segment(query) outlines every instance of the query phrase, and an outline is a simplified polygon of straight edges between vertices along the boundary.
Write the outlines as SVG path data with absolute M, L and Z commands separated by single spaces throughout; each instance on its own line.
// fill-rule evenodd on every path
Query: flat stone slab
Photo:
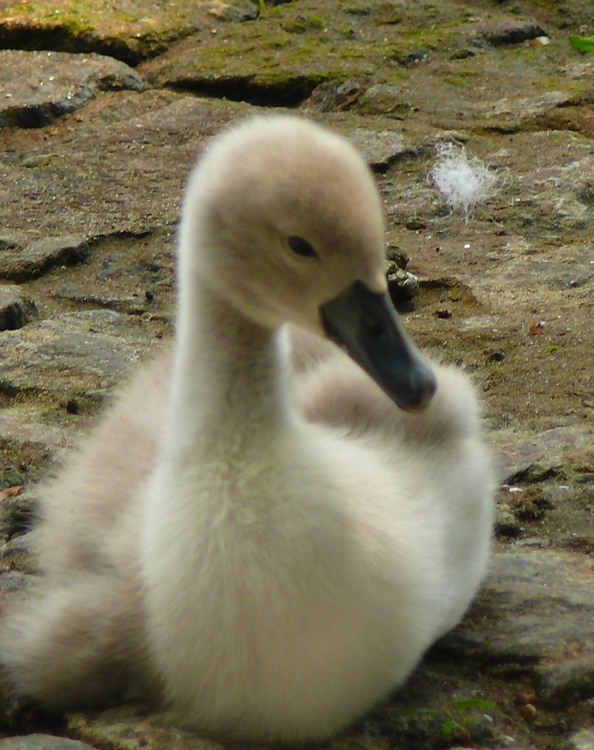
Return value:
M 16 406 L 0 410 L 0 444 L 5 448 L 8 444 L 18 451 L 27 446 L 36 448 L 39 453 L 60 454 L 70 446 L 76 435 L 76 424 L 69 428 L 63 424 L 59 426 L 49 424 L 41 416 L 33 417 L 30 408 Z M 66 402 L 63 408 L 66 409 Z
M 148 91 L 139 96 L 122 93 L 110 109 L 118 113 L 138 104 L 139 97 L 144 103 L 141 115 L 120 118 L 109 127 L 99 127 L 103 113 L 99 102 L 91 102 L 75 132 L 55 139 L 49 144 L 42 142 L 30 149 L 26 155 L 16 151 L 8 151 L 0 163 L 0 278 L 21 281 L 38 276 L 57 265 L 69 265 L 85 259 L 95 244 L 123 234 L 139 235 L 167 225 L 173 225 L 177 218 L 184 185 L 189 172 L 208 139 L 235 119 L 264 112 L 259 108 L 240 103 L 203 99 L 177 93 Z M 371 164 L 385 170 L 398 158 L 416 153 L 435 132 L 421 128 L 420 133 L 402 134 L 397 124 L 374 135 L 371 128 L 363 126 L 364 118 L 352 117 L 348 124 L 337 115 L 334 126 L 348 135 L 351 131 Z
M 123 706 L 103 712 L 70 714 L 67 718 L 69 732 L 83 740 L 101 747 L 109 747 L 115 750 L 141 750 L 145 748 L 153 750 L 224 750 L 225 746 L 219 743 L 202 738 L 196 734 L 172 725 L 163 714 L 146 715 L 131 706 Z
M 581 450 L 585 451 L 594 444 L 594 428 L 574 425 L 550 430 L 534 435 L 520 435 L 502 430 L 493 434 L 491 438 L 497 449 L 500 467 L 500 479 L 506 482 L 527 481 L 537 481 L 557 473 L 562 465 L 567 463 L 567 454 L 575 455 L 575 465 L 578 470 L 583 472 L 586 467 L 579 460 Z
M 414 113 L 434 126 L 486 129 L 492 127 L 513 131 L 528 123 L 591 96 L 591 88 L 583 61 L 577 57 L 567 62 L 566 39 L 554 39 L 549 47 L 533 48 L 526 44 L 543 30 L 530 19 L 516 18 L 494 10 L 482 25 L 460 24 L 459 6 L 444 1 L 428 27 L 404 4 L 390 12 L 384 2 L 369 2 L 362 13 L 345 6 L 335 6 L 322 17 L 317 0 L 303 0 L 274 8 L 253 24 L 226 25 L 217 35 L 203 30 L 179 42 L 158 58 L 142 65 L 140 71 L 154 84 L 259 104 L 273 103 L 294 106 L 303 103 L 311 111 L 349 110 L 368 114 L 407 117 Z M 547 90 L 535 92 L 534 81 L 547 75 Z M 514 76 L 501 76 L 501 69 L 513 66 Z
M 232 119 L 246 112 L 246 106 L 199 100 L 189 96 L 172 95 L 164 98 L 158 93 L 146 91 L 147 111 L 137 117 L 128 117 L 117 121 L 110 127 L 101 127 L 92 118 L 82 123 L 75 136 L 66 133 L 48 145 L 43 141 L 24 155 L 17 151 L 9 151 L 0 161 L 0 258 L 4 255 L 8 260 L 6 275 L 12 278 L 20 278 L 85 253 L 85 241 L 124 233 L 139 234 L 176 222 L 184 182 L 205 140 Z M 121 93 L 116 104 L 122 108 L 127 102 Z
M 0 46 L 30 49 L 48 49 L 55 48 L 79 52 L 93 51 L 107 54 L 131 64 L 136 64 L 142 59 L 162 52 L 172 41 L 200 28 L 214 28 L 223 21 L 239 21 L 252 20 L 258 16 L 259 7 L 257 2 L 249 0 L 208 0 L 198 3 L 154 3 L 149 0 L 125 0 L 115 5 L 107 0 L 54 0 L 50 2 L 39 0 L 25 4 L 9 0 L 0 3 L 3 11 L 0 21 Z
M 152 329 L 139 319 L 108 310 L 90 310 L 73 313 L 68 313 L 19 330 L 0 333 L 0 346 L 3 356 L 0 362 L 0 384 L 16 392 L 37 392 L 62 401 L 77 398 L 93 397 L 100 398 L 110 390 L 139 358 L 141 354 L 149 352 L 156 343 Z
M 62 115 L 76 111 L 94 97 L 99 90 L 120 89 L 144 90 L 146 84 L 137 73 L 125 64 L 110 57 L 94 54 L 72 54 L 50 51 L 27 52 L 19 50 L 0 50 L 0 127 L 38 127 L 46 125 Z
M 42 734 L 31 734 L 28 735 L 12 737 L 0 740 L 0 750 L 96 750 L 89 745 L 78 741 L 65 738 Z
M 519 44 L 548 36 L 547 32 L 535 20 L 520 20 L 511 17 L 492 22 L 484 21 L 466 26 L 465 33 L 471 35 L 471 39 L 479 44 L 483 42 L 492 46 L 500 46 L 510 44 Z
M 414 143 L 396 130 L 383 130 L 379 131 L 360 127 L 350 131 L 349 138 L 363 153 L 368 163 L 375 171 L 384 172 L 400 158 L 417 154 L 420 146 Z
M 84 260 L 88 255 L 90 249 L 87 240 L 81 236 L 65 236 L 47 237 L 29 241 L 25 238 L 21 240 L 15 236 L 8 238 L 0 238 L 0 278 L 18 281 L 24 281 L 40 275 L 56 265 L 69 265 Z
M 563 679 L 566 683 L 573 675 L 580 684 L 594 678 L 594 631 L 592 617 L 594 610 L 594 558 L 545 549 L 519 550 L 514 548 L 496 553 L 488 577 L 483 586 L 480 596 L 462 625 L 442 641 L 440 646 L 464 659 L 471 659 L 504 671 L 512 665 L 521 665 L 542 675 L 553 674 L 560 664 L 573 665 Z
M 573 735 L 571 738 L 571 746 L 572 750 L 594 750 L 594 729 L 587 729 Z

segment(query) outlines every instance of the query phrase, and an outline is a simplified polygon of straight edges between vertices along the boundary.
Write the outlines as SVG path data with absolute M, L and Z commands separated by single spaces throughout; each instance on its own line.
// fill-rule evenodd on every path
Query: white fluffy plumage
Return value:
M 300 117 L 276 116 L 249 120 L 218 137 L 200 160 L 185 196 L 179 250 L 179 300 L 175 348 L 139 371 L 127 384 L 86 441 L 70 457 L 59 476 L 43 489 L 43 519 L 33 535 L 43 575 L 37 589 L 2 620 L 0 656 L 15 688 L 53 710 L 104 704 L 136 696 L 172 710 L 182 722 L 212 735 L 254 740 L 302 741 L 323 738 L 344 727 L 405 680 L 431 643 L 459 621 L 483 577 L 489 552 L 494 484 L 489 453 L 482 441 L 475 394 L 465 375 L 436 365 L 438 392 L 422 415 L 406 414 L 347 356 L 322 338 L 319 307 L 358 280 L 377 295 L 385 294 L 382 210 L 371 173 L 356 150 L 342 138 Z M 292 236 L 306 237 L 316 254 L 307 258 L 307 246 L 286 242 Z

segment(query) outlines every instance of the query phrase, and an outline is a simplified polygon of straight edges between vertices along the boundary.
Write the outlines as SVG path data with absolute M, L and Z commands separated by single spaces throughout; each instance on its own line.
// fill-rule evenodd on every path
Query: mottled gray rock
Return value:
M 491 111 L 494 118 L 503 119 L 514 115 L 527 114 L 533 117 L 554 108 L 567 105 L 571 100 L 571 93 L 561 90 L 553 90 L 531 96 L 530 95 L 521 97 L 505 96 L 491 103 Z
M 399 115 L 411 109 L 424 114 L 428 125 L 449 129 L 462 128 L 480 130 L 495 128 L 505 132 L 519 131 L 526 125 L 536 122 L 545 122 L 562 108 L 578 103 L 590 95 L 585 88 L 583 63 L 578 60 L 567 63 L 564 74 L 559 76 L 559 66 L 554 59 L 555 55 L 536 57 L 532 48 L 521 48 L 520 57 L 509 61 L 514 66 L 514 76 L 501 76 L 501 68 L 506 65 L 507 47 L 494 48 L 490 47 L 471 57 L 445 61 L 437 56 L 429 59 L 422 77 L 414 69 L 406 85 L 379 80 L 365 90 L 357 100 L 357 110 L 373 115 L 387 112 Z M 533 87 L 534 78 L 543 74 L 545 68 L 550 71 L 549 86 L 546 90 Z M 479 90 L 471 84 L 478 76 L 484 82 Z
M 29 530 L 37 509 L 37 500 L 38 499 L 25 492 L 11 496 L 5 497 L 0 496 L 2 500 L 0 504 L 0 537 L 7 539 L 17 535 L 22 535 Z
M 0 331 L 7 330 L 14 330 L 22 327 L 36 317 L 37 313 L 37 309 L 35 303 L 26 293 L 22 288 L 15 285 L 0 285 Z M 0 262 L 3 262 L 0 244 Z
M 518 44 L 541 37 L 548 36 L 546 32 L 536 21 L 509 17 L 493 22 L 485 22 L 477 24 L 470 24 L 462 30 L 475 42 L 484 42 L 495 47 L 510 44 Z
M 13 238 L 0 238 L 0 278 L 22 281 L 38 276 L 56 265 L 69 265 L 84 260 L 89 254 L 89 244 L 83 236 L 59 236 L 42 238 L 29 242 L 25 240 L 19 241 Z
M 245 66 L 245 55 L 254 50 L 254 28 L 249 24 L 233 25 L 232 35 L 214 35 L 203 32 L 182 40 L 160 57 L 143 64 L 140 69 L 149 82 L 158 86 L 170 86 L 202 95 L 222 97 L 263 106 L 274 101 L 276 106 L 297 106 L 307 99 L 319 84 L 338 78 L 343 78 L 342 74 L 336 75 L 337 66 L 331 65 L 337 52 L 327 43 L 330 39 L 319 22 L 305 34 L 288 30 L 300 14 L 290 7 L 264 17 L 258 26 L 257 47 L 267 65 Z M 302 54 L 305 38 L 315 38 L 315 45 L 307 55 Z M 199 61 L 195 51 L 198 46 L 201 52 Z
M 386 274 L 389 292 L 392 299 L 397 308 L 401 311 L 411 310 L 412 305 L 412 300 L 419 294 L 419 280 L 416 275 L 407 270 L 409 258 L 405 252 L 399 247 L 395 245 L 388 245 L 386 252 L 386 257 L 387 263 Z
M 498 505 L 496 509 L 495 524 L 495 534 L 500 538 L 507 539 L 511 539 L 519 537 L 524 533 L 525 527 L 513 512 L 505 505 Z
M 36 564 L 32 556 L 30 542 L 26 534 L 21 534 L 6 542 L 0 544 L 0 559 L 3 567 L 12 572 L 17 571 L 21 574 L 30 575 L 35 575 L 38 571 Z
M 91 746 L 81 742 L 55 736 L 51 735 L 37 734 L 12 737 L 0 740 L 0 750 L 95 750 Z
M 416 149 L 400 132 L 388 130 L 377 131 L 363 128 L 356 128 L 348 133 L 349 138 L 359 147 L 369 164 L 375 171 L 382 172 L 386 171 L 390 165 L 406 154 L 411 155 L 418 151 L 418 145 Z
M 591 229 L 594 219 L 594 214 L 587 198 L 592 171 L 592 155 L 589 140 L 572 133 L 560 133 L 546 128 L 530 137 L 530 147 L 533 154 L 532 162 L 520 177 L 510 185 L 509 194 L 515 204 L 509 228 L 516 227 L 527 237 L 554 238 L 573 235 L 573 242 L 577 242 L 581 231 Z M 507 112 L 526 106 L 525 112 L 531 109 L 536 119 L 549 105 L 543 103 L 544 99 L 556 97 L 554 90 L 536 96 L 529 104 L 520 97 L 513 101 L 503 102 L 502 106 Z M 546 269 L 543 263 L 537 263 L 532 270 L 533 276 L 549 277 L 553 268 Z M 566 160 L 562 159 L 557 151 L 562 141 L 566 150 Z M 519 136 L 518 147 L 528 143 L 527 133 Z M 558 105 L 563 106 L 568 103 L 559 98 Z M 500 215 L 505 216 L 505 209 Z
M 29 588 L 38 580 L 37 576 L 24 573 L 20 571 L 4 570 L 0 572 L 0 596 L 9 595 L 23 591 Z
M 183 4 L 155 3 L 148 0 L 131 0 L 116 5 L 78 2 L 71 0 L 53 0 L 49 7 L 42 3 L 22 3 L 17 0 L 0 0 L 0 8 L 7 11 L 0 16 L 0 44 L 3 48 L 24 49 L 61 49 L 83 53 L 96 52 L 107 54 L 133 65 L 143 59 L 161 53 L 175 40 L 201 28 L 215 28 L 223 21 L 241 21 L 252 20 L 260 14 L 257 0 L 208 0 L 204 2 Z
M 48 253 L 55 258 L 50 264 L 60 262 L 60 254 L 66 253 L 66 259 L 85 252 L 84 240 L 97 241 L 125 233 L 137 236 L 176 221 L 184 182 L 205 140 L 234 118 L 247 112 L 243 105 L 200 100 L 190 97 L 175 95 L 164 98 L 159 92 L 147 92 L 147 110 L 137 117 L 126 117 L 109 127 L 98 127 L 94 120 L 84 121 L 73 137 L 53 141 L 49 147 L 43 142 L 28 151 L 32 166 L 24 170 L 19 162 L 20 152 L 12 153 L 10 160 L 0 159 L 0 221 L 1 233 L 0 256 L 6 253 L 16 274 L 21 273 L 16 255 L 21 247 L 31 254 L 31 269 L 39 267 Z M 118 104 L 124 106 L 126 102 L 119 97 Z
M 569 451 L 577 451 L 592 444 L 592 430 L 586 426 L 568 426 L 530 435 L 519 435 L 502 430 L 493 434 L 492 439 L 497 449 L 501 480 L 510 483 L 521 481 L 527 483 L 540 481 L 558 473 L 564 462 L 564 456 Z
M 138 361 L 141 354 L 149 352 L 155 343 L 154 333 L 149 325 L 138 319 L 108 310 L 88 310 L 59 316 L 16 331 L 0 333 L 0 345 L 4 355 L 0 363 L 0 383 L 16 392 L 34 391 L 51 394 L 64 401 L 70 398 L 90 396 L 101 397 Z
M 27 52 L 19 50 L 0 50 L 0 127 L 38 127 L 46 125 L 62 115 L 75 111 L 88 102 L 99 90 L 128 88 L 141 92 L 145 87 L 145 83 L 139 75 L 125 64 L 107 56 L 93 54 L 79 55 L 50 51 Z
M 570 739 L 572 750 L 594 750 L 594 729 L 586 729 L 573 735 Z
M 548 674 L 552 685 L 553 675 L 557 674 L 564 684 L 581 683 L 585 664 L 594 657 L 594 631 L 592 627 L 592 613 L 594 609 L 594 560 L 589 557 L 542 549 L 524 550 L 511 549 L 498 553 L 494 558 L 489 575 L 478 599 L 464 625 L 445 638 L 442 647 L 464 659 L 472 659 L 506 670 L 510 664 L 523 665 L 527 669 L 540 669 L 543 675 Z M 547 668 L 553 664 L 558 671 L 547 672 Z M 543 688 L 547 680 L 543 677 Z
M 21 448 L 26 445 L 35 445 L 43 451 L 60 452 L 69 446 L 73 428 L 59 427 L 48 424 L 44 419 L 29 408 L 16 405 L 0 410 L 0 443 L 4 445 L 10 444 Z M 2 363 L 0 363 L 0 381 L 5 388 L 7 382 L 3 380 L 2 371 Z M 20 377 L 25 378 L 25 373 Z
M 539 670 L 539 696 L 541 701 L 556 708 L 562 708 L 571 705 L 577 701 L 594 697 L 594 653 L 591 654 L 544 667 Z M 590 611 L 594 612 L 594 602 Z
M 316 86 L 312 93 L 304 104 L 305 109 L 317 112 L 325 112 L 329 113 L 349 109 L 357 104 L 364 94 L 365 88 L 355 78 L 354 80 L 336 81 L 329 81 L 323 82 Z
M 145 747 L 154 750 L 224 750 L 224 746 L 177 727 L 169 721 L 166 715 L 158 714 L 147 715 L 132 706 L 123 706 L 99 713 L 71 714 L 67 717 L 69 732 L 84 741 L 100 747 L 108 747 L 117 750 L 141 750 Z

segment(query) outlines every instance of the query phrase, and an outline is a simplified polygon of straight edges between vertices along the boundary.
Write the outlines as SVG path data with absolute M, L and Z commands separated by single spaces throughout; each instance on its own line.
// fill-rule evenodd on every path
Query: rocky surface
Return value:
M 59 0 L 24 3 L 0 2 L 0 160 L 0 502 L 2 506 L 0 595 L 7 598 L 29 585 L 35 572 L 25 537 L 35 505 L 33 486 L 87 426 L 118 380 L 171 332 L 174 239 L 183 184 L 196 155 L 222 126 L 251 112 L 288 106 L 343 131 L 361 148 L 377 176 L 388 220 L 389 271 L 409 329 L 422 346 L 472 373 L 483 392 L 485 418 L 499 460 L 501 481 L 495 553 L 490 575 L 465 621 L 430 652 L 406 687 L 327 747 L 416 750 L 463 746 L 545 750 L 588 750 L 593 747 L 594 699 L 594 348 L 592 337 L 594 294 L 594 57 L 572 49 L 567 36 L 593 33 L 592 6 L 580 0 L 445 1 L 324 3 L 314 0 L 286 2 L 118 3 Z M 1 713 L 4 735 L 29 735 L 0 740 L 0 748 L 77 748 L 76 739 L 102 750 L 221 747 L 134 707 L 67 716 L 59 729 L 5 697 Z M 449 207 L 428 177 L 443 143 L 463 144 L 470 158 L 479 157 L 496 179 L 494 193 L 476 207 L 468 220 Z
M 571 747 L 575 750 L 594 750 L 594 728 L 576 733 L 571 740 Z
M 128 66 L 110 57 L 91 54 L 84 56 L 51 51 L 27 52 L 16 50 L 0 50 L 0 126 L 40 127 L 49 124 L 58 117 L 75 111 L 86 104 L 99 90 L 116 89 L 129 89 L 141 91 L 146 87 L 144 81 Z
M 163 51 L 175 40 L 204 28 L 212 29 L 220 21 L 242 21 L 258 18 L 258 2 L 249 0 L 208 0 L 198 3 L 168 2 L 155 4 L 149 0 L 124 0 L 115 5 L 107 0 L 78 0 L 74 2 L 54 2 L 47 0 L 25 4 L 4 0 L 0 5 L 0 44 L 4 47 L 13 47 L 27 49 L 58 49 L 77 52 L 98 52 L 108 54 L 127 63 L 136 64 L 141 60 Z
M 17 329 L 22 327 L 36 317 L 37 313 L 37 309 L 33 300 L 23 291 L 19 287 L 12 285 L 0 285 L 0 331 Z
M 77 741 L 48 735 L 38 734 L 31 734 L 26 736 L 7 738 L 0 741 L 0 750 L 95 750 L 90 745 Z

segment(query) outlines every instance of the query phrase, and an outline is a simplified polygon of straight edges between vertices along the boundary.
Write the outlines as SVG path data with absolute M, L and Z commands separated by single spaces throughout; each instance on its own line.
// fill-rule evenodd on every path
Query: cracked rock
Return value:
M 485 43 L 491 46 L 497 47 L 512 44 L 520 44 L 540 37 L 544 37 L 548 36 L 547 32 L 533 20 L 526 20 L 509 18 L 500 20 L 493 22 L 486 22 L 475 26 L 473 30 L 476 31 L 476 41 Z
M 484 664 L 495 664 L 500 668 L 506 664 L 521 664 L 529 671 L 534 668 L 542 677 L 543 689 L 548 681 L 551 690 L 561 696 L 564 686 L 582 686 L 592 679 L 592 656 L 594 652 L 594 641 L 592 629 L 592 610 L 594 606 L 594 562 L 588 557 L 576 557 L 557 551 L 541 549 L 530 551 L 512 549 L 498 554 L 494 557 L 490 574 L 464 628 L 456 630 L 444 639 L 442 647 L 467 659 L 473 658 Z M 588 691 L 579 689 L 581 698 Z
M 106 56 L 95 54 L 74 54 L 50 51 L 1 50 L 0 55 L 0 127 L 40 127 L 48 124 L 60 116 L 76 111 L 94 97 L 99 90 L 120 89 L 144 90 L 145 84 L 142 78 L 126 64 Z
M 0 258 L 2 262 L 0 273 L 0 278 L 18 281 L 24 281 L 40 275 L 56 265 L 70 265 L 83 260 L 88 256 L 89 245 L 84 237 L 76 236 L 58 236 L 38 239 L 30 242 L 21 242 L 17 240 L 6 238 L 0 238 Z M 21 326 L 5 326 L 5 328 L 17 328 Z M 2 298 L 0 289 L 0 303 Z
M 0 285 L 0 331 L 19 329 L 36 317 L 37 313 L 37 309 L 35 303 L 21 288 L 15 285 Z

